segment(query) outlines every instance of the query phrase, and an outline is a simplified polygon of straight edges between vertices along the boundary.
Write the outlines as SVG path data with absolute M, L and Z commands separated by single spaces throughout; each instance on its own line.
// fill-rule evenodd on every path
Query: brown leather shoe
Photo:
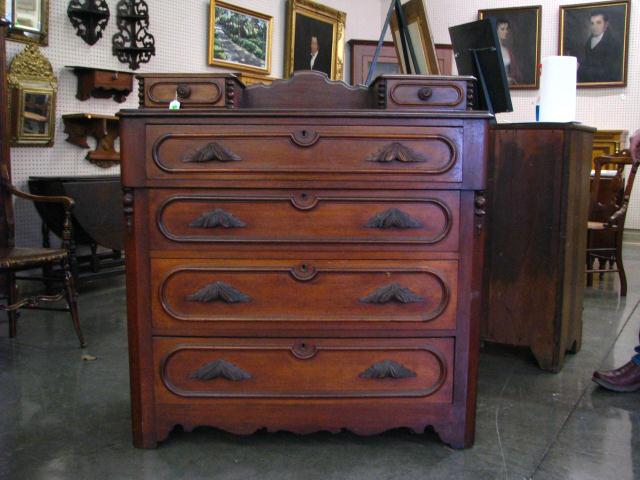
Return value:
M 595 371 L 593 375 L 592 380 L 603 388 L 616 392 L 632 392 L 640 390 L 640 366 L 636 365 L 633 361 L 629 361 L 628 363 L 619 368 L 608 371 Z

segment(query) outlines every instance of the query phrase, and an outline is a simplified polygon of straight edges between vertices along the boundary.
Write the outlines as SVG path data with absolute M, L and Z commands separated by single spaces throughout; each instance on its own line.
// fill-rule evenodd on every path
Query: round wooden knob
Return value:
M 183 84 L 179 84 L 177 87 L 176 91 L 178 98 L 185 99 L 189 98 L 191 94 L 191 88 L 187 85 Z
M 428 100 L 432 95 L 433 93 L 432 89 L 427 87 L 422 87 L 424 88 L 419 89 L 418 94 L 419 99 L 420 99 L 424 101 Z

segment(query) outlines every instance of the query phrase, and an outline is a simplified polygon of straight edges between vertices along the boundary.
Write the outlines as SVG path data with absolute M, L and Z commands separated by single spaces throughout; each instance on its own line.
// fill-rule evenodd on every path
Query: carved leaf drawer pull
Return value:
M 216 142 L 212 142 L 195 151 L 188 154 L 183 158 L 183 162 L 191 163 L 221 162 L 239 161 L 242 159 L 230 150 Z
M 425 298 L 418 295 L 411 291 L 411 290 L 396 283 L 392 283 L 376 290 L 370 294 L 360 299 L 360 301 L 365 303 L 384 304 L 394 301 L 403 304 L 420 302 L 425 300 Z
M 200 228 L 215 228 L 219 227 L 226 228 L 241 228 L 246 226 L 245 223 L 230 213 L 222 209 L 215 209 L 215 210 L 201 214 L 199 218 L 189 223 L 189 227 Z
M 208 363 L 207 363 L 189 375 L 189 378 L 200 380 L 212 380 L 218 378 L 223 378 L 232 381 L 238 381 L 247 380 L 252 378 L 249 373 L 233 364 L 223 359 L 219 359 Z
M 226 303 L 247 303 L 251 301 L 251 297 L 241 292 L 230 285 L 220 281 L 218 281 L 207 285 L 199 290 L 195 293 L 187 296 L 187 300 L 192 302 L 211 303 L 220 300 Z
M 413 218 L 408 214 L 396 208 L 392 208 L 377 214 L 368 221 L 364 227 L 371 228 L 385 229 L 396 228 L 404 229 L 421 228 L 424 226 L 419 221 Z
M 396 161 L 404 163 L 421 162 L 425 162 L 428 160 L 410 148 L 397 142 L 393 142 L 365 159 L 370 162 L 387 163 Z
M 399 379 L 408 378 L 417 376 L 415 372 L 407 368 L 403 365 L 392 360 L 384 360 L 374 364 L 363 372 L 359 374 L 359 378 L 370 379 L 386 379 L 384 378 Z

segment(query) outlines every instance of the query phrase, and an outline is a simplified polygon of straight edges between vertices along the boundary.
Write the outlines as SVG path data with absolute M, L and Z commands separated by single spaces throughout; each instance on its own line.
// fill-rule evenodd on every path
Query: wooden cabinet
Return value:
M 365 435 L 400 426 L 419 432 L 432 425 L 444 441 L 458 448 L 473 444 L 484 232 L 487 113 L 470 111 L 473 90 L 471 78 L 382 76 L 370 89 L 348 87 L 311 71 L 271 85 L 245 87 L 232 76 L 197 76 L 200 85 L 218 85 L 226 102 L 176 111 L 148 103 L 162 89 L 192 82 L 192 77 L 145 75 L 140 90 L 143 109 L 121 111 L 129 334 L 134 445 L 154 448 L 178 423 L 188 429 L 207 424 L 245 435 L 262 428 L 302 433 L 346 428 Z M 455 103 L 419 99 L 421 89 L 432 89 L 442 99 L 451 91 L 463 92 Z
M 530 348 L 542 369 L 557 371 L 563 367 L 566 351 L 577 352 L 580 348 L 582 328 L 582 304 L 585 281 L 586 232 L 589 197 L 589 177 L 593 130 L 577 124 L 499 124 L 491 129 L 488 202 L 489 220 L 487 271 L 488 310 L 482 329 L 482 338 L 488 341 Z

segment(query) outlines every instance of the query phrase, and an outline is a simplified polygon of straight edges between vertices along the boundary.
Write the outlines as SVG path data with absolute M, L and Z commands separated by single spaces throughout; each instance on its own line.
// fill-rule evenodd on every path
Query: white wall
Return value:
M 107 0 L 112 15 L 103 38 L 91 48 L 76 35 L 66 15 L 67 0 L 52 0 L 50 16 L 50 46 L 42 49 L 50 60 L 59 79 L 56 135 L 54 148 L 12 148 L 13 179 L 24 189 L 29 175 L 97 175 L 107 173 L 118 174 L 118 166 L 107 170 L 101 169 L 84 160 L 87 151 L 65 142 L 61 114 L 84 112 L 113 114 L 121 108 L 137 108 L 137 85 L 124 105 L 105 99 L 91 99 L 82 103 L 75 98 L 76 78 L 64 65 L 78 65 L 127 70 L 127 65 L 119 63 L 111 52 L 111 38 L 115 32 L 115 7 L 118 0 Z M 136 72 L 202 72 L 219 70 L 207 65 L 208 0 L 147 0 L 150 10 L 150 31 L 156 38 L 156 56 Z M 582 89 L 578 95 L 578 121 L 603 129 L 626 129 L 631 132 L 640 127 L 640 36 L 637 29 L 640 24 L 640 8 L 632 8 L 628 87 L 615 89 Z M 476 19 L 478 8 L 498 8 L 542 4 L 542 56 L 557 54 L 559 5 L 581 1 L 523 0 L 425 0 L 436 43 L 449 43 L 448 27 Z M 378 39 L 390 0 L 317 0 L 347 13 L 345 39 Z M 272 76 L 282 77 L 285 30 L 285 0 L 227 0 L 231 3 L 274 16 Z M 36 245 L 40 243 L 39 218 L 30 203 L 18 201 L 16 205 L 17 240 L 20 245 Z M 500 121 L 530 121 L 534 119 L 534 101 L 537 91 L 513 91 L 514 113 L 500 115 Z M 638 185 L 627 220 L 629 228 L 640 228 L 640 187 Z M 7 42 L 9 59 L 23 48 L 22 44 Z M 345 75 L 349 70 L 348 54 Z
M 632 1 L 630 27 L 628 74 L 628 86 L 624 88 L 611 88 L 579 89 L 577 103 L 577 120 L 585 124 L 601 129 L 628 130 L 630 135 L 640 126 L 640 5 Z M 542 5 L 541 57 L 558 54 L 559 20 L 559 5 L 590 3 L 590 0 L 535 0 L 425 0 L 435 43 L 450 43 L 447 27 L 476 20 L 478 9 L 518 7 L 519 6 Z M 537 90 L 517 90 L 512 92 L 514 112 L 498 115 L 498 121 L 535 121 L 535 99 L 538 94 Z M 640 229 L 640 180 L 637 180 L 626 222 L 627 228 Z
M 59 81 L 55 143 L 54 148 L 12 148 L 12 172 L 14 183 L 26 190 L 28 177 L 32 175 L 85 175 L 118 174 L 119 168 L 102 169 L 84 160 L 87 151 L 66 142 L 61 119 L 62 114 L 85 112 L 103 114 L 115 114 L 120 108 L 137 108 L 137 84 L 125 103 L 119 104 L 109 99 L 92 99 L 82 102 L 75 98 L 77 80 L 72 72 L 64 68 L 68 64 L 122 70 L 128 70 L 128 65 L 119 63 L 112 54 L 111 39 L 116 32 L 115 17 L 116 0 L 107 0 L 112 15 L 102 39 L 92 47 L 77 36 L 66 14 L 68 0 L 51 0 L 49 46 L 41 49 L 52 64 Z M 156 54 L 149 63 L 143 65 L 137 72 L 203 72 L 221 70 L 207 65 L 208 23 L 209 0 L 147 0 L 150 12 L 150 32 L 156 39 Z M 345 38 L 376 39 L 381 29 L 380 8 L 381 0 L 322 0 L 322 3 L 348 13 Z M 272 54 L 272 76 L 282 77 L 284 60 L 285 16 L 286 0 L 229 0 L 230 3 L 273 16 L 274 24 Z M 15 213 L 17 222 L 16 238 L 18 245 L 40 245 L 40 223 L 38 215 L 30 203 L 17 200 Z M 9 59 L 24 48 L 23 44 L 7 41 L 7 52 Z M 347 62 L 345 74 L 350 66 Z

